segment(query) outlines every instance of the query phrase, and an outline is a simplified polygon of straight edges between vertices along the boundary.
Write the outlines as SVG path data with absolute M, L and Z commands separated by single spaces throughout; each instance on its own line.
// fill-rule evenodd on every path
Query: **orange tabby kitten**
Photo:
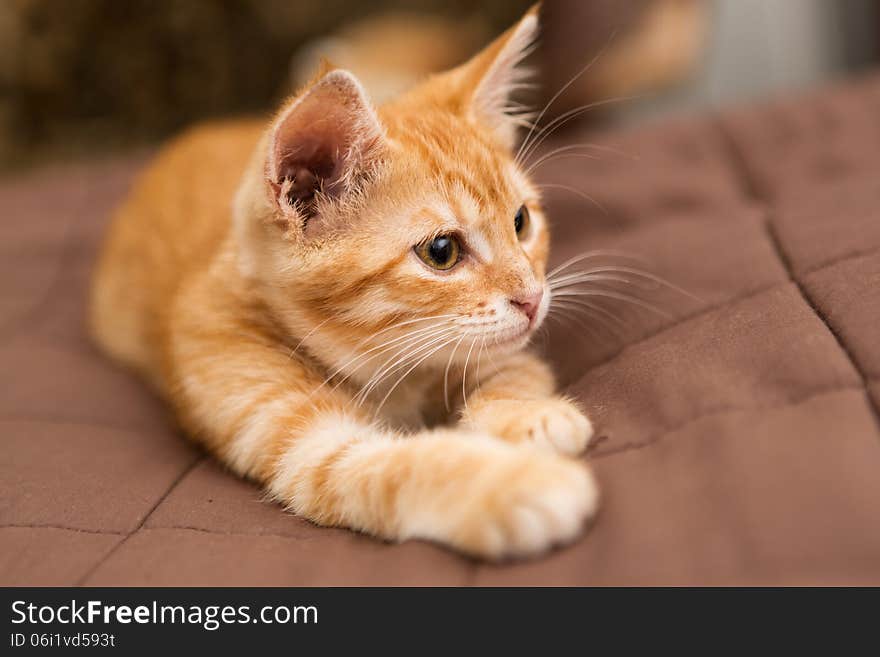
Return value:
M 538 193 L 512 155 L 517 118 L 509 114 L 509 94 L 519 77 L 518 65 L 538 28 L 535 9 L 468 63 L 435 77 L 376 110 L 353 75 L 339 69 L 326 72 L 283 106 L 267 128 L 244 122 L 197 128 L 167 146 L 143 176 L 113 224 L 93 283 L 92 330 L 105 351 L 144 374 L 169 399 L 187 432 L 237 473 L 261 482 L 288 509 L 319 524 L 349 527 L 394 541 L 416 538 L 438 541 L 473 555 L 496 558 L 532 554 L 575 537 L 596 506 L 597 492 L 588 469 L 568 457 L 584 450 L 592 426 L 572 402 L 555 395 L 552 373 L 540 359 L 522 350 L 546 315 L 550 301 L 545 272 L 549 236 Z

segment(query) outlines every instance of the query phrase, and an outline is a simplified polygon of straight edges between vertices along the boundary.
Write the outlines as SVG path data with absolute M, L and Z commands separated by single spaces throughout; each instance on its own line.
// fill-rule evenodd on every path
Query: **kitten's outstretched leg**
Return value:
M 596 487 L 590 475 L 581 465 L 539 450 L 513 447 L 488 436 L 480 436 L 458 431 L 426 432 L 402 438 L 338 415 L 327 414 L 316 421 L 292 441 L 269 480 L 269 489 L 290 509 L 321 524 L 348 526 L 391 540 L 422 538 L 444 543 L 475 556 L 497 558 L 536 554 L 555 544 L 570 541 L 580 532 L 584 519 L 593 514 L 596 506 Z
M 370 424 L 341 389 L 321 385 L 321 374 L 254 334 L 253 326 L 224 326 L 223 321 L 201 315 L 197 326 L 177 327 L 174 350 L 187 356 L 176 360 L 177 404 L 191 431 L 235 471 L 262 482 L 283 505 L 316 523 L 354 528 L 392 541 L 418 537 L 437 541 L 474 555 L 495 558 L 533 554 L 575 537 L 596 506 L 596 489 L 590 473 L 580 464 L 545 451 L 508 445 L 494 438 L 456 428 L 406 437 Z
M 488 374 L 469 395 L 461 411 L 461 425 L 474 430 L 484 431 L 513 443 L 532 443 L 571 455 L 578 454 L 584 450 L 593 433 L 590 422 L 572 401 L 555 395 L 553 377 L 548 366 L 534 355 L 524 352 L 513 355 L 499 365 L 497 370 Z

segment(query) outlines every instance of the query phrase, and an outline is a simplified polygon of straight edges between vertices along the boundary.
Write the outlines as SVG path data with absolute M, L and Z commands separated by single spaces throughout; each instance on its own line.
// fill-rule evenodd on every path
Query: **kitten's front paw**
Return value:
M 536 400 L 497 400 L 485 403 L 472 412 L 466 411 L 462 422 L 471 428 L 486 432 L 512 443 L 530 442 L 569 455 L 576 455 L 584 450 L 593 434 L 592 424 L 574 404 L 562 397 Z
M 598 504 L 598 492 L 592 475 L 583 465 L 554 455 L 517 450 L 519 456 L 506 463 L 495 463 L 491 487 L 484 489 L 483 494 L 474 496 L 469 503 L 469 511 L 453 536 L 453 543 L 471 554 L 496 559 L 537 555 L 553 546 L 570 542 L 581 532 L 585 520 L 594 514 Z

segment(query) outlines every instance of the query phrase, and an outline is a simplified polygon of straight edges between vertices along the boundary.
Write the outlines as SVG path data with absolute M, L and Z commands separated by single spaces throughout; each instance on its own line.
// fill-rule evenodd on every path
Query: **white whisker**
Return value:
M 556 100 L 580 77 L 585 73 L 602 57 L 613 41 L 616 35 L 616 29 L 610 36 L 608 40 L 590 61 L 572 76 L 567 83 L 560 88 L 550 99 L 538 114 L 533 124 L 537 126 L 546 113 Z M 516 154 L 514 161 L 519 162 L 524 149 L 527 148 L 534 131 L 534 127 L 526 136 Z
M 622 283 L 645 289 L 651 289 L 654 287 L 648 282 L 630 279 L 620 275 L 600 273 L 588 274 L 573 276 L 560 281 L 555 281 L 549 285 L 551 290 L 558 290 L 572 288 L 585 283 L 594 282 L 604 282 L 602 281 Z
M 579 315 L 586 315 L 590 319 L 595 321 L 596 317 L 586 314 L 585 309 L 577 306 L 562 305 L 558 308 L 569 311 L 573 314 L 559 313 L 552 315 L 552 319 L 564 319 L 570 323 L 574 323 L 582 328 L 587 330 L 591 335 L 601 337 L 602 334 L 597 329 L 602 328 L 616 336 L 616 332 L 611 329 L 611 327 L 604 323 L 600 323 L 598 327 L 590 323 L 583 320 Z
M 448 381 L 450 366 L 452 365 L 454 357 L 458 349 L 466 335 L 462 335 L 456 344 L 450 355 L 447 365 L 444 372 L 444 396 L 445 408 L 447 412 L 450 412 L 448 389 Z
M 462 377 L 462 394 L 463 402 L 466 412 L 468 409 L 466 385 L 467 375 L 467 371 L 472 351 L 476 341 L 477 337 L 474 335 L 466 357 Z
M 603 205 L 587 194 L 582 191 L 564 184 L 554 183 L 544 183 L 536 186 L 539 188 L 552 188 L 565 190 L 575 194 L 588 201 L 600 210 L 607 216 L 610 215 L 608 211 Z
M 599 335 L 595 327 L 582 321 L 579 318 L 557 312 L 556 314 L 548 315 L 548 319 L 554 319 L 563 322 L 563 321 L 576 329 L 579 326 L 587 330 L 593 335 Z
M 486 334 L 482 338 L 480 348 L 478 352 L 477 358 L 476 371 L 476 380 L 478 386 L 481 381 L 480 367 L 482 354 L 485 347 L 486 341 Z
M 574 272 L 560 276 L 556 275 L 559 268 L 547 276 L 548 283 L 552 289 L 564 282 L 567 283 L 577 280 L 580 276 L 591 276 L 595 274 L 603 274 L 607 272 L 627 274 L 643 278 L 651 281 L 659 285 L 666 287 L 695 301 L 702 302 L 703 300 L 699 297 L 678 286 L 664 278 L 646 271 L 627 266 L 607 265 L 602 266 L 581 272 Z
M 410 359 L 416 357 L 457 330 L 454 326 L 446 329 L 441 329 L 438 333 L 430 335 L 421 343 L 414 347 L 405 347 L 399 350 L 383 363 L 382 367 L 374 374 L 354 397 L 359 399 L 358 406 L 362 404 L 383 379 L 398 369 L 405 366 Z M 395 361 L 388 365 L 391 360 Z
M 455 340 L 455 337 L 447 339 L 438 346 L 436 346 L 424 355 L 405 371 L 403 375 L 399 377 L 397 381 L 391 386 L 374 411 L 374 418 L 387 400 L 402 381 L 423 362 L 428 358 L 436 353 Z
M 401 342 L 407 343 L 426 334 L 431 334 L 432 332 L 449 326 L 449 320 L 442 322 L 438 322 L 427 327 L 420 328 L 409 332 L 401 336 L 398 336 L 371 348 L 367 351 L 361 352 L 341 366 L 337 368 L 330 378 L 333 378 L 362 358 L 378 350 L 380 354 L 386 352 L 387 348 Z M 364 362 L 369 362 L 371 358 Z M 359 368 L 366 363 L 362 363 Z
M 299 341 L 291 350 L 288 355 L 289 360 L 293 358 L 293 357 L 305 341 L 315 333 L 322 327 L 334 317 L 328 317 L 306 333 L 306 335 L 302 338 Z
M 639 261 L 643 261 L 642 258 L 622 252 L 610 250 L 593 250 L 577 255 L 567 260 L 552 270 L 547 275 L 548 280 L 561 271 L 572 265 L 587 259 L 602 257 L 617 257 Z
M 525 174 L 529 176 L 538 168 L 544 164 L 561 159 L 575 158 L 595 160 L 601 159 L 597 156 L 592 154 L 582 153 L 561 153 L 550 156 L 543 156 L 525 170 Z
M 566 297 L 597 296 L 621 300 L 654 312 L 662 316 L 667 319 L 673 319 L 671 314 L 654 305 L 632 296 L 617 292 L 607 290 L 587 289 L 588 290 L 571 291 L 567 291 L 556 294 L 553 296 Z
M 601 100 L 586 104 L 572 109 L 556 117 L 541 129 L 534 137 L 532 143 L 523 154 L 522 164 L 527 162 L 529 157 L 535 153 L 543 142 L 552 135 L 553 132 L 566 124 L 582 115 L 588 111 L 605 105 L 637 99 L 641 96 L 634 95 L 632 96 L 624 96 Z
M 414 330 L 386 341 L 364 352 L 360 352 L 341 365 L 335 368 L 311 394 L 313 394 L 360 360 L 365 359 L 355 368 L 347 373 L 335 384 L 334 389 L 338 388 L 341 384 L 373 359 L 395 347 L 406 346 L 423 338 L 430 336 L 432 332 L 445 328 L 451 320 L 445 320 L 432 325 Z M 377 351 L 372 357 L 368 355 Z
M 591 309 L 605 316 L 618 323 L 622 328 L 626 328 L 627 324 L 624 318 L 612 312 L 597 302 L 592 302 L 586 299 L 576 298 L 565 298 L 559 300 L 559 303 L 582 305 L 583 306 Z

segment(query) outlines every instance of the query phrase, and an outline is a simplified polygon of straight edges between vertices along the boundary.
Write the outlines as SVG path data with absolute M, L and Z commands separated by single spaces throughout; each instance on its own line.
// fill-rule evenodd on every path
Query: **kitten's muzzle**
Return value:
M 543 288 L 537 292 L 533 293 L 517 298 L 511 298 L 510 302 L 513 307 L 525 314 L 529 321 L 529 328 L 533 325 L 536 319 L 544 293 Z

